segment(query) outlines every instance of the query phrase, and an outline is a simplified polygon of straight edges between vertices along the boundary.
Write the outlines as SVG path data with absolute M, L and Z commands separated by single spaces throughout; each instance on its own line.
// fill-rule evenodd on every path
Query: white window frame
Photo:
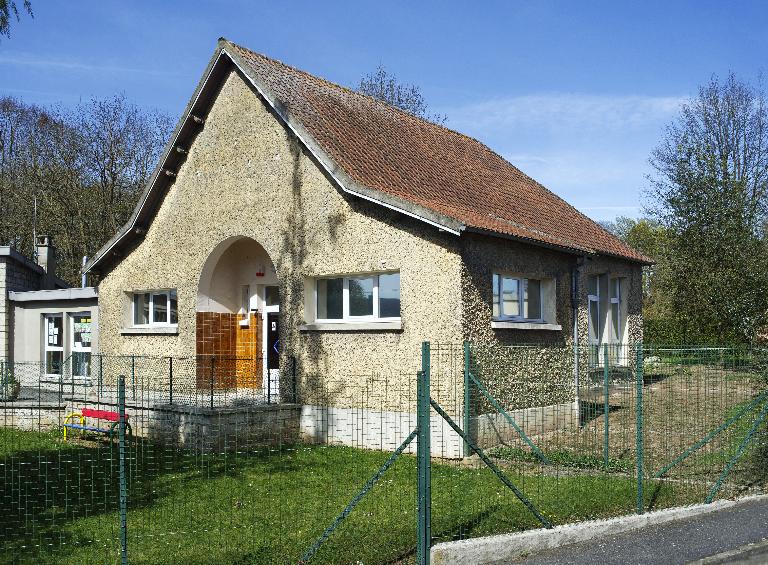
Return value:
M 54 377 L 61 378 L 64 376 L 65 346 L 66 345 L 65 332 L 66 325 L 63 313 L 47 313 L 43 315 L 44 322 L 44 335 L 43 364 L 45 368 L 45 374 L 49 377 Z M 53 346 L 49 344 L 48 335 L 48 322 L 50 318 L 57 318 L 61 320 L 60 329 L 61 333 L 60 338 L 61 346 Z M 61 374 L 47 372 L 47 352 L 61 352 Z
M 177 322 L 171 322 L 171 294 L 177 291 L 174 289 L 162 289 L 160 290 L 154 290 L 134 291 L 131 296 L 131 318 L 132 326 L 141 328 L 150 327 L 178 327 L 178 295 L 177 298 Z M 149 294 L 150 298 L 149 307 L 149 316 L 148 323 L 141 324 L 136 322 L 136 296 L 145 294 Z M 167 322 L 154 322 L 155 306 L 155 298 L 160 295 L 165 296 L 167 317 Z
M 508 321 L 538 323 L 543 323 L 545 307 L 544 300 L 544 279 L 495 272 L 493 273 L 498 279 L 498 288 L 496 290 L 499 302 L 498 307 L 499 315 L 493 317 L 493 321 Z M 518 281 L 518 309 L 521 315 L 515 316 L 508 316 L 503 313 L 503 279 L 513 279 Z M 529 280 L 535 280 L 539 282 L 539 294 L 540 316 L 536 318 L 526 318 L 524 314 L 525 295 L 527 294 Z M 491 297 L 493 302 L 493 291 Z M 492 278 L 492 287 L 493 285 L 493 276 Z
M 396 322 L 401 320 L 401 316 L 393 317 L 380 317 L 379 288 L 379 277 L 382 275 L 399 274 L 399 271 L 362 274 L 343 276 L 325 276 L 315 278 L 313 282 L 313 297 L 315 312 L 315 322 L 331 324 L 336 323 L 355 323 L 378 322 Z M 319 296 L 318 291 L 318 280 L 339 279 L 343 279 L 342 309 L 342 318 L 330 319 L 318 317 L 319 307 L 318 300 Z M 373 278 L 373 307 L 371 315 L 355 316 L 350 315 L 349 310 L 349 280 L 355 280 L 370 279 Z
M 588 294 L 588 338 L 590 343 L 594 345 L 601 343 L 602 333 L 600 330 L 601 315 L 600 308 L 600 275 L 588 275 L 596 278 L 596 290 L 597 294 Z M 594 329 L 595 336 L 593 337 L 589 331 L 592 327 L 592 309 L 594 306 L 597 310 L 598 327 Z
M 93 329 L 93 320 L 91 312 L 87 311 L 80 312 L 73 312 L 68 315 L 70 355 L 70 360 L 74 353 L 85 353 L 92 354 L 92 341 L 90 346 L 86 347 L 78 344 L 74 341 L 76 332 L 74 326 L 76 317 L 85 316 L 91 318 L 91 330 Z M 74 361 L 71 361 L 72 369 L 72 377 L 86 377 L 89 375 L 74 375 Z M 91 331 L 91 336 L 93 336 L 93 332 Z
M 611 326 L 612 342 L 618 344 L 622 343 L 623 336 L 622 311 L 622 279 L 619 277 L 612 277 L 609 279 L 610 289 L 611 319 Z M 613 305 L 617 304 L 618 318 L 618 324 L 613 318 Z M 614 291 L 614 284 L 617 284 L 616 291 L 617 297 L 613 297 Z M 614 330 L 618 326 L 618 331 Z

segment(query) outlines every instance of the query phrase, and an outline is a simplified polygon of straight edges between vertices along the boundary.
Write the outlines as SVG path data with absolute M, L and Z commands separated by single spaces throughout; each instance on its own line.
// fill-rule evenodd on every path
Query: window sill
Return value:
M 342 322 L 310 323 L 299 326 L 299 331 L 335 331 L 339 332 L 362 331 L 402 331 L 402 321 L 383 321 L 381 322 Z
M 121 335 L 178 335 L 178 326 L 151 326 L 141 327 L 135 326 L 137 327 L 125 327 L 120 330 Z
M 494 329 L 507 329 L 528 330 L 561 331 L 563 327 L 559 324 L 536 322 L 523 322 L 501 321 L 492 321 L 490 326 Z

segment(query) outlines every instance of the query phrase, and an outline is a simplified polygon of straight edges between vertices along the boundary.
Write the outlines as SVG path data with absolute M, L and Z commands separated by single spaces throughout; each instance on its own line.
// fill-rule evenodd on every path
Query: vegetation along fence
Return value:
M 65 365 L 60 375 L 49 375 L 41 365 L 0 362 L 0 563 L 350 563 L 428 563 L 430 546 L 440 542 L 701 502 L 763 489 L 767 465 L 768 353 L 757 349 L 601 345 L 583 348 L 560 346 L 498 346 L 424 343 L 422 349 L 390 360 L 387 367 L 337 367 L 322 373 L 293 359 L 279 374 L 268 374 L 260 359 L 198 358 L 92 357 L 87 371 Z

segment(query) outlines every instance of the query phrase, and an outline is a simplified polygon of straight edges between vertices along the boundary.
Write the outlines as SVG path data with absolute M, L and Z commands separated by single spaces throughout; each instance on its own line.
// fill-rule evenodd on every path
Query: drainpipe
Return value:
M 579 397 L 580 375 L 579 352 L 579 326 L 578 313 L 580 301 L 580 292 L 579 285 L 581 278 L 581 270 L 586 259 L 584 256 L 579 256 L 571 272 L 571 291 L 572 325 L 574 367 L 573 371 L 575 394 L 575 405 L 577 412 L 579 409 Z
M 87 276 L 85 272 L 85 267 L 87 263 L 88 257 L 83 255 L 82 259 L 81 280 L 81 288 L 86 288 Z

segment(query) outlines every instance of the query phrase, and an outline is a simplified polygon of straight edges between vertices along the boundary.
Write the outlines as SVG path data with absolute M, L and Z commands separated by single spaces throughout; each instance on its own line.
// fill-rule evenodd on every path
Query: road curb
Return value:
M 511 534 L 505 534 L 437 544 L 431 548 L 431 560 L 434 565 L 484 564 L 516 559 L 538 552 L 626 532 L 649 526 L 667 523 L 707 514 L 757 500 L 768 500 L 768 495 L 754 495 L 734 500 L 722 500 L 707 504 L 675 508 L 616 518 L 583 522 L 555 527 L 549 530 L 540 529 Z

